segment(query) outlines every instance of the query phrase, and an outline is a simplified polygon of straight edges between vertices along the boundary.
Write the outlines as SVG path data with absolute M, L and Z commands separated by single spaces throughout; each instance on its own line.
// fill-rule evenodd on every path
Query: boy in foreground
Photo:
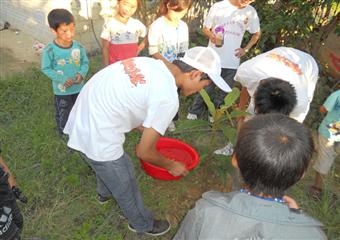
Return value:
M 42 56 L 41 68 L 42 72 L 52 80 L 52 84 L 54 95 L 55 95 L 54 100 L 56 112 L 55 117 L 59 134 L 62 135 L 66 123 L 70 112 L 76 100 L 78 95 L 84 84 L 84 80 L 89 68 L 89 64 L 85 49 L 76 41 L 73 41 L 75 29 L 74 17 L 70 12 L 65 9 L 53 9 L 48 15 L 48 22 L 52 32 L 56 36 L 55 40 L 44 48 Z
M 239 169 L 245 183 L 245 187 L 237 192 L 224 193 L 212 191 L 204 193 L 202 198 L 196 204 L 195 208 L 189 211 L 174 239 L 179 240 L 192 239 L 327 239 L 321 228 L 323 224 L 303 213 L 292 198 L 285 196 L 285 191 L 299 181 L 303 176 L 311 159 L 313 150 L 313 142 L 311 134 L 303 125 L 288 117 L 280 114 L 265 114 L 256 116 L 243 124 L 240 130 L 232 161 L 233 165 Z

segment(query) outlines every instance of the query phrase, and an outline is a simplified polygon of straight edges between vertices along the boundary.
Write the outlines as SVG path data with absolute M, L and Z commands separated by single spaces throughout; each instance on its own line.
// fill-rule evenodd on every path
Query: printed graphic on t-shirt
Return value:
M 138 39 L 141 34 L 141 31 L 137 31 L 137 29 L 135 32 L 127 31 L 113 31 L 111 34 L 111 41 L 109 41 L 113 44 L 130 43 L 134 42 L 138 42 Z
M 57 64 L 61 66 L 65 66 L 67 64 L 76 64 L 74 65 L 79 66 L 80 64 L 80 50 L 78 49 L 73 49 L 71 53 L 71 56 L 69 58 L 63 59 L 59 59 L 57 60 Z
M 213 32 L 214 30 L 215 34 L 219 33 L 223 33 L 224 36 L 230 35 L 232 36 L 243 37 L 243 35 L 246 29 L 246 27 L 248 23 L 249 18 L 246 16 L 239 16 L 238 19 L 237 19 L 233 16 L 226 19 L 222 19 L 218 20 L 219 17 L 215 17 L 218 18 L 214 21 L 219 22 L 224 22 L 213 27 Z
M 169 44 L 165 43 L 161 43 L 159 46 L 159 50 L 162 56 L 168 60 L 170 62 L 172 62 L 177 59 L 179 53 L 184 52 L 186 44 L 182 43 L 177 43 L 177 45 Z
M 285 57 L 275 53 L 271 53 L 267 55 L 267 57 L 282 63 L 293 70 L 295 72 L 299 75 L 302 75 L 302 72 L 298 64 L 295 63 Z
M 338 122 L 331 123 L 327 125 L 328 130 L 330 134 L 330 139 L 336 142 L 340 142 L 340 121 L 336 121 Z
M 144 75 L 142 74 L 140 69 L 137 68 L 135 63 L 134 60 L 135 59 L 129 59 L 121 61 L 121 63 L 124 67 L 124 69 L 125 73 L 129 76 L 130 80 L 131 83 L 135 86 L 137 86 L 137 84 L 144 84 L 146 83 Z

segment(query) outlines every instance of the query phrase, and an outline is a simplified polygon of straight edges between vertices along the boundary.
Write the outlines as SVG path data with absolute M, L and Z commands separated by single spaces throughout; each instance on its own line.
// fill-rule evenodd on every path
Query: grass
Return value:
M 127 222 L 121 215 L 121 211 L 113 201 L 107 205 L 101 206 L 96 202 L 95 177 L 93 173 L 79 155 L 66 147 L 66 142 L 59 137 L 56 131 L 54 115 L 53 97 L 50 80 L 41 74 L 39 69 L 34 67 L 23 74 L 18 74 L 0 79 L 0 140 L 4 158 L 17 179 L 18 184 L 29 199 L 29 203 L 25 205 L 20 204 L 25 220 L 23 239 L 137 239 L 137 236 L 129 231 L 126 226 Z M 193 145 L 201 155 L 201 165 L 188 176 L 179 181 L 169 182 L 156 181 L 143 173 L 134 154 L 134 148 L 140 137 L 139 133 L 134 132 L 127 135 L 125 148 L 134 161 L 136 173 L 146 206 L 152 209 L 157 217 L 167 217 L 174 226 L 170 233 L 159 239 L 170 239 L 176 231 L 177 224 L 200 196 L 202 192 L 211 189 L 222 190 L 227 186 L 227 172 L 231 171 L 227 158 L 212 155 L 213 149 L 224 144 L 218 136 L 211 139 L 211 133 L 203 129 L 178 133 L 171 135 Z M 320 203 L 312 202 L 306 195 L 306 190 L 310 183 L 312 171 L 309 171 L 306 178 L 293 188 L 290 192 L 308 213 L 317 218 L 325 224 L 325 231 L 330 239 L 340 239 L 340 216 L 339 200 L 335 203 L 325 196 Z M 328 188 L 339 192 L 339 160 L 327 179 Z M 91 62 L 90 76 L 100 68 L 100 57 L 94 57 Z M 186 110 L 192 99 L 183 99 L 181 101 L 181 116 L 184 117 Z

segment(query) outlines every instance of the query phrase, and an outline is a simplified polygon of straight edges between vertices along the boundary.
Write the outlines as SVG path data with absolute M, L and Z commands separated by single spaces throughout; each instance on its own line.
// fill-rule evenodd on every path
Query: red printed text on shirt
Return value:
M 131 83 L 135 86 L 137 86 L 137 84 L 145 84 L 146 82 L 144 76 L 141 72 L 136 66 L 134 59 L 129 59 L 121 61 L 121 63 L 124 67 L 124 69 L 125 73 L 129 76 L 130 80 Z
M 270 58 L 271 58 L 284 64 L 288 67 L 290 68 L 299 75 L 302 75 L 302 72 L 298 64 L 295 63 L 285 57 L 275 53 L 271 53 L 266 56 Z

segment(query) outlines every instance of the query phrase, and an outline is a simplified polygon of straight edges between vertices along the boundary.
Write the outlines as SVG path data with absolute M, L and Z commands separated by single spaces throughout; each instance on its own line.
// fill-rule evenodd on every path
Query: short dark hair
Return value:
M 275 197 L 283 197 L 284 191 L 300 180 L 306 170 L 311 159 L 314 146 L 312 136 L 309 130 L 300 123 L 293 119 L 281 114 L 264 114 L 258 115 L 243 124 L 238 135 L 238 139 L 235 148 L 235 156 L 237 160 L 238 166 L 245 183 L 249 189 L 256 194 L 264 193 Z
M 295 89 L 293 85 L 286 81 L 276 78 L 268 78 L 260 81 L 260 83 L 256 89 L 254 101 L 255 105 L 255 110 L 257 114 L 280 113 L 285 115 L 289 115 L 297 104 L 297 98 Z
M 174 60 L 172 63 L 178 67 L 183 73 L 189 72 L 193 70 L 197 70 L 197 69 L 186 63 L 180 60 Z M 201 78 L 201 80 L 208 79 L 210 79 L 208 75 L 206 73 L 202 73 Z
M 61 24 L 64 24 L 69 25 L 70 23 L 74 23 L 74 17 L 68 10 L 64 9 L 53 9 L 53 10 L 49 12 L 48 17 L 47 15 L 49 25 L 51 29 L 57 30 Z

